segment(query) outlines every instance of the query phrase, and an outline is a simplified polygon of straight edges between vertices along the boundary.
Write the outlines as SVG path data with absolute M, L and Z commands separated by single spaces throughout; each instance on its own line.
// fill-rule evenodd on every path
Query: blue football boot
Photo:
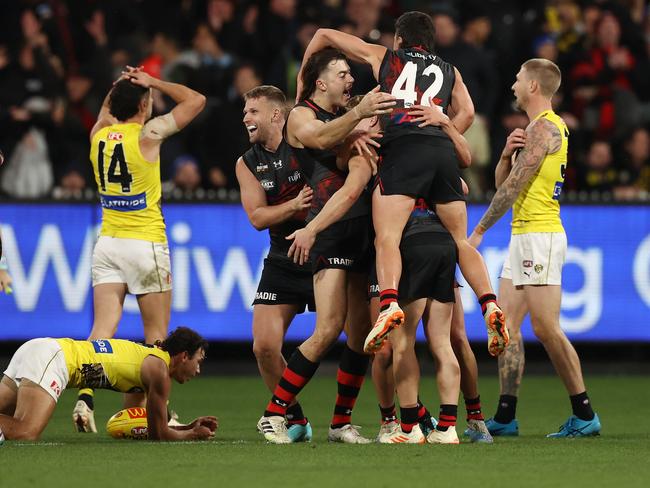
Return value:
M 469 437 L 470 441 L 474 443 L 493 443 L 493 439 L 487 427 L 486 422 L 479 420 L 472 419 L 467 421 L 468 427 L 464 432 L 465 436 Z
M 305 424 L 290 424 L 287 429 L 287 434 L 290 439 L 292 443 L 301 442 L 311 442 L 313 433 L 312 428 L 309 422 Z
M 494 420 L 494 418 L 489 418 L 485 423 L 487 428 L 489 432 L 492 436 L 519 436 L 518 420 L 514 419 L 507 423 L 500 423 Z
M 418 422 L 421 430 L 425 437 L 427 437 L 430 432 L 434 430 L 438 422 L 437 421 L 433 416 L 430 416 L 430 418 L 421 420 Z
M 595 436 L 600 435 L 601 425 L 598 415 L 595 413 L 593 420 L 584 420 L 580 419 L 574 415 L 571 415 L 567 421 L 561 426 L 558 432 L 548 434 L 547 437 L 552 438 L 569 438 Z

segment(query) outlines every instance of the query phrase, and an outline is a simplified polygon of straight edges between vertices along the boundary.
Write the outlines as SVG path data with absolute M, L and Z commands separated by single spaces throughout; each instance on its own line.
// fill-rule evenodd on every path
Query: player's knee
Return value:
M 541 322 L 532 322 L 532 328 L 535 335 L 542 343 L 544 343 L 558 339 L 562 336 L 562 332 L 560 328 L 548 323 Z
M 22 426 L 16 430 L 12 437 L 13 440 L 30 441 L 36 441 L 40 439 L 41 429 L 33 426 L 27 425 L 20 425 Z
M 264 362 L 269 361 L 275 358 L 281 354 L 281 344 L 276 344 L 271 341 L 265 340 L 255 340 L 253 344 L 253 351 L 256 358 L 259 362 Z

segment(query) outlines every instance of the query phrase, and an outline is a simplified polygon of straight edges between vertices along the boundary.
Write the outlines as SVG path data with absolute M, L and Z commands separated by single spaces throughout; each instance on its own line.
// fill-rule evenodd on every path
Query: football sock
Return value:
M 286 415 L 288 424 L 299 424 L 304 425 L 307 423 L 307 419 L 305 417 L 300 404 L 297 401 L 295 404 L 288 407 Z
M 413 407 L 400 407 L 401 427 L 403 432 L 410 433 L 415 425 L 417 425 L 418 421 L 418 413 L 419 407 L 415 406 Z
M 429 431 L 434 429 L 433 423 L 431 418 L 431 414 L 425 406 L 423 405 L 418 396 L 417 405 L 418 410 L 417 414 L 418 422 L 425 425 Z
M 84 401 L 88 407 L 92 410 L 94 410 L 94 390 L 90 388 L 84 388 L 79 390 L 78 395 L 78 400 Z
M 398 301 L 398 291 L 395 289 L 385 289 L 380 292 L 380 312 L 382 312 L 388 308 L 392 302 Z
M 496 303 L 496 295 L 492 293 L 488 293 L 483 295 L 478 299 L 478 301 L 481 307 L 482 314 L 485 314 L 486 310 L 487 303 L 492 302 Z
M 297 348 L 289 360 L 281 379 L 275 389 L 272 398 L 266 408 L 263 416 L 286 416 L 289 405 L 312 377 L 317 369 L 320 363 L 309 361 Z
M 436 426 L 436 430 L 441 431 L 447 431 L 449 427 L 455 426 L 457 418 L 457 405 L 445 404 L 440 404 L 440 411 L 438 423 Z
M 385 408 L 380 405 L 379 404 L 379 408 L 381 413 L 382 422 L 385 423 L 395 421 L 397 420 L 396 413 L 395 404 L 394 404 L 389 407 Z
M 364 380 L 370 358 L 369 356 L 355 352 L 346 344 L 342 353 L 337 374 L 337 394 L 334 412 L 331 423 L 331 428 L 338 428 L 351 423 L 351 415 L 362 384 Z
M 590 401 L 586 391 L 579 394 L 570 396 L 572 406 L 573 414 L 577 417 L 582 420 L 589 421 L 593 419 L 595 415 L 592 409 Z
M 467 420 L 476 420 L 483 421 L 484 417 L 482 413 L 480 399 L 480 395 L 473 399 L 464 398 L 467 414 Z
M 499 423 L 506 424 L 510 422 L 515 418 L 517 402 L 517 397 L 510 395 L 501 395 L 499 399 L 499 403 L 496 414 L 494 416 L 494 420 Z

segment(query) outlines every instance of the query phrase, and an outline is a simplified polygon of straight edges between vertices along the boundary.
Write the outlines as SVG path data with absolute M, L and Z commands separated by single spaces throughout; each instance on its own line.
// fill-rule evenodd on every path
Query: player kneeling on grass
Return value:
M 125 340 L 108 340 L 78 341 L 71 339 L 40 338 L 31 340 L 21 346 L 13 356 L 0 383 L 0 434 L 11 440 L 37 440 L 45 428 L 51 417 L 59 397 L 66 387 L 77 388 L 105 388 L 125 393 L 144 392 L 146 396 L 148 435 L 149 440 L 199 440 L 212 438 L 218 426 L 216 416 L 199 417 L 187 426 L 169 427 L 167 423 L 167 401 L 170 395 L 172 378 L 182 384 L 200 373 L 200 365 L 204 359 L 207 343 L 197 332 L 185 327 L 179 327 L 163 341 L 153 345 L 144 345 Z

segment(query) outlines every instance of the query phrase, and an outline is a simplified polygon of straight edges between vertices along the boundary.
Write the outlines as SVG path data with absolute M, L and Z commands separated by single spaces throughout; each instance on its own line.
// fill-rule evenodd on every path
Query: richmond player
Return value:
M 282 91 L 272 86 L 257 86 L 244 95 L 245 102 L 243 122 L 247 129 L 252 147 L 236 162 L 236 174 L 240 187 L 242 204 L 252 225 L 258 230 L 269 229 L 270 245 L 253 305 L 253 349 L 262 378 L 271 392 L 280 380 L 287 362 L 282 354 L 282 346 L 286 332 L 296 314 L 303 313 L 307 306 L 312 312 L 315 308 L 310 264 L 297 266 L 287 255 L 290 244 L 286 237 L 303 226 L 312 198 L 312 189 L 305 184 L 297 160 L 282 134 L 285 121 L 286 98 Z M 311 426 L 305 417 L 299 403 L 295 402 L 287 410 L 288 434 L 292 442 L 309 441 L 312 436 Z
M 200 365 L 205 357 L 206 342 L 196 331 L 180 326 L 156 346 L 147 346 L 124 340 L 110 340 L 78 341 L 71 339 L 40 338 L 31 340 L 22 345 L 13 356 L 0 383 L 0 440 L 3 433 L 10 440 L 37 440 L 49 422 L 61 394 L 67 387 L 80 388 L 87 387 L 108 389 L 125 393 L 137 391 L 146 393 L 147 399 L 146 407 L 149 439 L 170 441 L 207 439 L 212 437 L 218 425 L 216 417 L 199 417 L 187 426 L 177 427 L 168 427 L 166 406 L 171 390 L 171 379 L 183 384 L 200 373 Z
M 566 124 L 553 110 L 551 100 L 561 84 L 561 72 L 553 62 L 543 59 L 530 59 L 523 64 L 512 87 L 518 107 L 526 113 L 531 121 L 525 132 L 516 129 L 509 137 L 495 172 L 497 191 L 490 205 L 471 235 L 470 242 L 478 247 L 484 234 L 512 207 L 512 233 L 508 252 L 501 275 L 499 293 L 505 311 L 511 319 L 512 342 L 499 362 L 501 396 L 497 413 L 487 424 L 492 435 L 518 435 L 518 426 L 515 416 L 515 407 L 524 364 L 523 345 L 520 329 L 524 317 L 529 312 L 534 333 L 544 346 L 570 397 L 573 413 L 557 432 L 548 437 L 579 437 L 598 434 L 601 426 L 598 416 L 593 412 L 586 390 L 577 353 L 560 327 L 561 275 L 567 248 L 567 239 L 560 217 L 559 199 L 566 169 L 569 133 Z
M 140 69 L 128 67 L 106 97 L 96 123 L 91 132 L 91 158 L 102 207 L 102 223 L 99 238 L 94 249 L 92 261 L 94 320 L 89 340 L 111 338 L 115 334 L 121 316 L 125 294 L 136 295 L 143 322 L 145 342 L 152 343 L 167 336 L 171 302 L 171 272 L 165 225 L 161 209 L 160 146 L 165 139 L 185 127 L 200 113 L 206 103 L 204 96 L 184 86 L 155 79 Z M 74 410 L 73 419 L 78 431 L 97 432 L 94 423 L 92 389 L 83 389 Z M 177 105 L 167 114 L 150 120 L 152 112 L 152 88 L 173 99 Z M 141 405 L 142 395 L 135 395 L 125 400 L 128 406 Z

